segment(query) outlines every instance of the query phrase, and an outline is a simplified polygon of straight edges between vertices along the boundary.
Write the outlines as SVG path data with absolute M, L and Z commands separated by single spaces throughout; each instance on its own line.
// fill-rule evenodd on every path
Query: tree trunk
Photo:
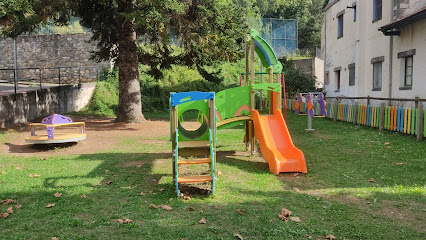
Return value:
M 119 101 L 116 122 L 131 122 L 140 123 L 146 121 L 142 113 L 140 84 L 138 68 L 137 41 L 134 21 L 127 20 L 123 15 L 123 13 L 132 13 L 136 0 L 118 0 L 118 17 L 117 21 L 118 23 L 118 45 L 119 53 L 118 57 L 119 79 Z

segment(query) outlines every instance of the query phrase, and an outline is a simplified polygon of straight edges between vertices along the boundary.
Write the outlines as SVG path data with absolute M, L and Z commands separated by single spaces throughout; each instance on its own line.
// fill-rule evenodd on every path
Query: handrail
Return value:
M 175 153 L 174 151 L 175 157 L 174 161 L 175 171 L 175 176 L 174 176 L 176 188 L 176 192 L 178 197 L 179 197 L 178 178 L 178 129 L 176 129 L 176 134 L 175 141 L 176 145 L 175 146 Z
M 214 194 L 215 176 L 215 163 L 214 146 L 212 136 L 212 131 L 210 127 L 209 129 L 209 133 L 210 149 L 211 167 L 212 185 L 212 194 Z

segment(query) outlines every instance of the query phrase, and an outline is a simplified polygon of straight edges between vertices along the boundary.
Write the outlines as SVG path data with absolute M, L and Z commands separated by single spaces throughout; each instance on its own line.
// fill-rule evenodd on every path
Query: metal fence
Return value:
M 41 88 L 50 86 L 73 85 L 88 81 L 93 81 L 97 80 L 100 72 L 100 68 L 86 67 L 81 67 L 61 66 L 59 67 L 42 67 L 36 68 L 32 67 L 28 68 L 6 68 L 0 69 L 0 83 L 13 84 L 14 88 L 14 94 L 16 94 L 21 85 L 37 87 Z
M 288 55 L 293 55 L 295 51 L 298 47 L 298 31 L 297 20 L 291 19 L 262 18 L 262 24 L 260 32 L 262 36 L 271 46 L 275 52 L 278 58 L 282 58 Z

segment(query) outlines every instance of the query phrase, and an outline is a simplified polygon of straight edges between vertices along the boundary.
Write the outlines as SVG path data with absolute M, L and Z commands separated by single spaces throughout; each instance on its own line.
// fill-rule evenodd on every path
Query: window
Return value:
M 410 56 L 405 58 L 405 67 L 404 82 L 404 86 L 412 86 L 412 82 L 413 68 L 413 56 Z
M 357 9 L 356 5 L 353 5 L 354 14 L 353 21 L 356 22 Z
M 377 63 L 373 63 L 373 91 L 380 91 L 382 86 L 382 62 L 375 62 Z
M 341 81 L 340 74 L 340 70 L 336 70 L 338 71 L 335 71 L 336 87 L 336 91 L 339 91 L 340 89 L 340 79 Z
M 350 64 L 348 65 L 349 75 L 349 86 L 355 86 L 355 64 L 353 63 L 354 64 Z
M 337 17 L 338 23 L 338 31 L 337 38 L 339 38 L 343 37 L 343 14 L 342 14 Z
M 373 0 L 373 22 L 378 21 L 378 20 L 382 19 L 382 0 Z
M 325 73 L 325 77 L 324 84 L 328 85 L 329 83 L 329 72 L 328 71 Z

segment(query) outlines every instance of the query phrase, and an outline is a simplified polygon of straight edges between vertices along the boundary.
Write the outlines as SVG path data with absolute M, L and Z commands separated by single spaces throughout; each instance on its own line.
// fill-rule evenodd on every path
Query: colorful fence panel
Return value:
M 326 117 L 332 119 L 333 119 L 335 115 L 338 121 L 353 122 L 356 117 L 356 124 L 379 128 L 380 122 L 381 107 L 372 105 L 357 105 L 357 113 L 355 116 L 355 104 L 349 104 L 339 103 L 337 107 L 337 111 L 335 114 L 335 103 L 328 102 L 326 105 L 327 112 Z M 408 107 L 386 106 L 383 108 L 384 114 L 383 125 L 386 130 L 408 134 L 413 135 L 417 135 L 417 130 L 419 115 L 419 110 L 414 107 L 410 108 Z M 295 100 L 290 99 L 288 102 L 288 109 L 293 110 L 295 109 Z M 314 110 L 315 108 L 315 115 L 320 115 L 319 104 L 315 103 Z M 301 112 L 306 113 L 306 104 L 302 103 L 301 106 Z M 423 130 L 423 134 L 426 138 L 426 127 Z M 424 120 L 424 125 L 426 126 L 426 114 Z

